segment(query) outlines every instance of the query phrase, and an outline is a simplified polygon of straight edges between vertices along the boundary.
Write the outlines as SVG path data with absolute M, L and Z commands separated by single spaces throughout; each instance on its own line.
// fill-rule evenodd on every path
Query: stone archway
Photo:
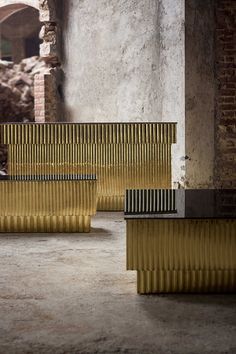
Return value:
M 0 6 L 1 8 L 7 6 L 17 4 L 21 4 L 33 7 L 39 10 L 39 1 L 37 0 L 0 0 Z
M 56 10 L 55 0 L 38 0 L 39 6 L 40 21 L 42 22 L 42 28 L 40 33 L 40 37 L 43 41 L 40 50 L 40 55 L 48 62 L 54 67 L 59 65 L 58 37 L 58 22 Z
M 58 61 L 57 34 L 58 33 L 57 26 L 57 20 L 56 11 L 55 0 L 0 0 L 0 7 L 2 11 L 4 7 L 4 10 L 2 16 L 9 16 L 14 13 L 23 9 L 24 7 L 29 6 L 36 8 L 39 12 L 39 17 L 42 24 L 42 29 L 40 33 L 40 36 L 43 41 L 40 51 L 41 56 L 54 65 L 58 65 Z
M 60 98 L 58 92 L 58 88 L 61 75 L 59 53 L 59 33 L 56 6 L 56 0 L 0 0 L 0 7 L 4 16 L 10 16 L 11 14 L 21 10 L 28 6 L 36 8 L 39 12 L 39 17 L 42 27 L 39 35 L 42 42 L 40 46 L 40 55 L 50 67 L 48 74 L 36 75 L 34 79 L 35 113 L 35 121 L 38 122 L 54 121 L 58 120 L 59 104 Z

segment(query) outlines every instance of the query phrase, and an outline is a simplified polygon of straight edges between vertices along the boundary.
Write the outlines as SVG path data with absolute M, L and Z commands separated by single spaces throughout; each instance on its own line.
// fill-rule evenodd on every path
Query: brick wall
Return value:
M 50 122 L 57 122 L 57 103 L 58 101 L 57 96 L 56 79 L 54 75 L 49 73 L 50 74 L 36 75 L 34 83 L 35 109 L 35 121 L 39 123 Z
M 35 76 L 34 88 L 35 98 L 35 121 L 40 123 L 47 122 L 55 122 L 60 120 L 61 109 L 60 111 L 61 99 L 57 88 L 59 85 L 60 75 L 61 69 L 59 69 L 60 65 L 59 54 L 59 46 L 58 39 L 60 31 L 59 30 L 57 14 L 57 8 L 59 5 L 59 0 L 39 0 L 39 6 L 40 20 L 42 23 L 42 27 L 39 35 L 42 40 L 42 44 L 40 46 L 40 55 L 51 68 L 50 72 L 47 74 Z
M 236 188 L 236 0 L 216 0 L 216 33 L 215 42 L 216 64 L 215 68 L 216 74 L 216 133 L 216 156 L 215 179 L 216 186 L 220 188 L 222 187 L 227 188 L 231 187 Z
M 45 122 L 45 93 L 44 80 L 44 76 L 43 74 L 41 75 L 35 75 L 34 80 L 34 101 L 35 117 L 35 121 L 39 123 L 41 123 Z

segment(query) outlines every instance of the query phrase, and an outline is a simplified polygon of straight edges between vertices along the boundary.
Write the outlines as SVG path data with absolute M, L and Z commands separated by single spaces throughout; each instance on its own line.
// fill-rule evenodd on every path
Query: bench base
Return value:
M 138 292 L 143 294 L 152 293 L 195 292 L 231 292 L 236 291 L 236 262 L 235 258 L 236 246 L 236 219 L 127 219 L 127 270 L 138 270 Z
M 2 216 L 0 219 L 0 232 L 3 233 L 55 233 L 59 232 L 66 233 L 73 233 L 90 232 L 91 226 L 91 216 Z
M 185 271 L 187 270 L 177 271 L 173 270 L 171 271 L 162 270 L 158 271 L 137 271 L 137 292 L 140 294 L 163 293 L 223 293 L 236 292 L 236 271 L 232 270 L 213 270 L 209 271 L 205 270 L 199 270 Z

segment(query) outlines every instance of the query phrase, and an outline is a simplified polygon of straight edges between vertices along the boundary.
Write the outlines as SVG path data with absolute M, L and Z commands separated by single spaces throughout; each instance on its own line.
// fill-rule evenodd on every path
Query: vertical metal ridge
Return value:
M 0 209 L 0 232 L 53 232 L 53 228 L 59 231 L 60 226 L 64 233 L 66 229 L 65 224 L 68 219 L 69 221 L 68 232 L 73 231 L 73 218 L 78 216 L 83 221 L 84 226 L 80 228 L 87 231 L 90 227 L 85 220 L 90 220 L 90 217 L 96 213 L 97 198 L 97 189 L 96 180 L 85 180 L 45 181 L 41 180 L 33 181 L 26 180 L 16 181 L 12 180 L 4 181 L 0 181 L 1 208 Z M 61 225 L 50 227 L 50 217 L 52 224 L 56 221 L 56 225 L 61 221 Z M 33 220 L 33 224 L 29 227 L 29 220 Z
M 140 123 L 86 124 L 45 124 L 0 124 L 0 136 L 4 143 L 9 144 L 9 174 L 20 180 L 27 174 L 30 178 L 37 175 L 43 179 L 44 174 L 51 174 L 55 176 L 70 174 L 85 174 L 92 173 L 98 175 L 98 187 L 99 209 L 106 210 L 123 210 L 125 189 L 160 188 L 171 188 L 171 152 L 170 145 L 176 141 L 173 140 L 176 128 L 176 123 Z
M 140 271 L 137 272 L 137 290 L 139 294 L 158 293 L 179 293 L 190 292 L 194 293 L 211 292 L 235 292 L 236 288 L 236 270 L 180 270 Z
M 47 232 L 51 233 L 58 232 L 70 233 L 79 232 L 90 232 L 91 226 L 91 219 L 90 215 L 74 215 L 70 216 L 66 215 L 40 216 L 18 216 L 8 215 L 10 216 L 0 217 L 0 233 L 9 233 L 7 232 L 16 233 L 43 233 Z
M 236 260 L 235 256 L 236 244 L 236 240 L 234 236 L 236 231 L 236 220 L 216 220 L 212 219 L 206 220 L 165 220 L 149 219 L 148 221 L 144 219 L 128 219 L 127 222 L 127 238 L 130 246 L 127 250 L 128 260 L 128 270 L 146 270 L 150 271 L 159 270 L 217 270 L 219 267 L 219 255 L 221 255 L 220 261 L 221 269 L 236 269 Z M 224 231 L 219 235 L 217 231 L 219 227 L 224 227 Z M 148 269 L 143 261 L 144 258 L 148 258 Z M 224 244 L 224 254 L 222 254 L 222 241 Z M 134 261 L 133 265 L 131 260 Z
M 5 144 L 45 144 L 94 143 L 96 144 L 101 143 L 124 144 L 122 143 L 139 144 L 147 144 L 151 143 L 168 144 L 176 143 L 176 123 L 116 123 L 100 124 L 92 123 L 80 124 L 60 123 L 54 124 L 46 123 L 34 124 L 30 123 L 18 124 L 0 124 L 0 143 Z
M 126 190 L 126 196 L 125 213 L 128 214 L 137 213 L 135 214 L 150 213 L 167 213 L 176 212 L 175 197 L 176 190 L 164 189 L 133 189 L 131 190 Z

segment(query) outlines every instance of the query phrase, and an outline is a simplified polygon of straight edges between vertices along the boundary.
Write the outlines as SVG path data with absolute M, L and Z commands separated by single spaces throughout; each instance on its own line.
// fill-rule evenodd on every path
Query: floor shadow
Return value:
M 86 236 L 87 237 L 94 237 L 103 235 L 104 236 L 109 236 L 113 234 L 108 230 L 103 228 L 96 228 L 92 227 L 90 232 L 87 233 L 83 232 L 74 232 L 62 233 L 58 232 L 52 233 L 48 233 L 44 232 L 40 233 L 10 233 L 0 233 L 0 239 L 4 239 L 4 240 L 8 239 L 15 240 L 13 239 L 18 240 L 22 238 L 26 239 L 39 238 L 40 238 L 39 242 L 44 242 L 50 239 L 51 238 L 62 238 L 67 237 L 74 238 L 78 238 Z
M 111 232 L 109 230 L 102 228 L 96 228 L 92 227 L 91 229 L 91 233 L 89 234 L 98 234 L 109 235 L 107 234 L 111 235 Z
M 235 294 L 224 294 L 218 295 L 201 294 L 197 295 L 193 294 L 185 294 L 181 295 L 155 295 L 141 296 L 139 300 L 140 306 L 147 316 L 154 323 L 152 324 L 157 325 L 161 322 L 166 325 L 178 328 L 180 324 L 187 330 L 189 325 L 206 326 L 214 325 L 218 324 L 226 326 L 236 326 L 236 298 Z
M 181 303 L 188 304 L 186 303 L 197 304 L 204 304 L 212 306 L 219 305 L 227 307 L 230 307 L 235 306 L 235 310 L 236 308 L 236 293 L 232 293 L 212 294 L 207 293 L 205 294 L 184 294 L 162 295 L 169 301 L 171 301 L 177 303 Z

